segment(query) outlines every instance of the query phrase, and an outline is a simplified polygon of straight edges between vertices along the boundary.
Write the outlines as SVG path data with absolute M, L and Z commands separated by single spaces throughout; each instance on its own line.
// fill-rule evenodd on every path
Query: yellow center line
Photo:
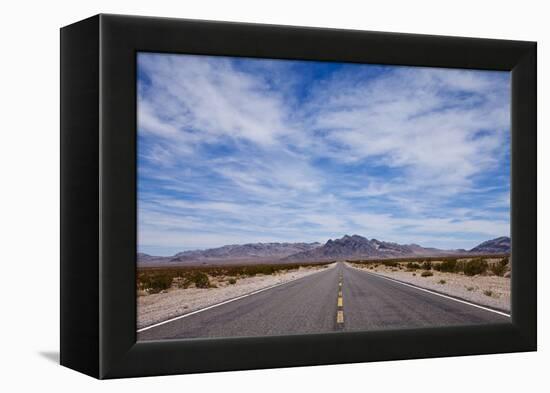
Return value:
M 341 327 L 344 322 L 343 301 L 343 294 L 342 290 L 343 284 L 343 276 L 340 272 L 339 277 L 338 288 L 337 309 L 337 313 L 336 320 L 337 324 Z
M 344 317 L 342 309 L 341 311 L 340 309 L 337 313 L 337 323 L 339 324 L 343 324 L 344 322 Z

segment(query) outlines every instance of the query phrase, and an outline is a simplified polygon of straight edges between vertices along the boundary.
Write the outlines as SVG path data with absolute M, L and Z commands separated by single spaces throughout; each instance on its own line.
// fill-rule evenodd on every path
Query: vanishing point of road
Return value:
M 496 323 L 511 323 L 509 316 L 404 284 L 355 268 L 339 261 L 336 266 L 278 286 L 185 316 L 138 331 L 138 340 L 149 340 L 195 338 L 261 336 L 320 333 L 344 331 L 363 331 L 402 328 L 434 327 Z

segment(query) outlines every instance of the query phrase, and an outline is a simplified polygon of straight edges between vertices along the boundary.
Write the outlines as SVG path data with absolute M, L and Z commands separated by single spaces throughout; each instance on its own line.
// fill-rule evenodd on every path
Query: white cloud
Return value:
M 151 77 L 156 91 L 152 94 L 142 94 L 139 105 L 151 106 L 157 113 L 166 118 L 168 123 L 181 125 L 200 131 L 201 137 L 213 140 L 220 137 L 239 138 L 265 146 L 274 144 L 278 135 L 288 132 L 284 124 L 284 114 L 282 98 L 260 79 L 237 71 L 231 66 L 230 62 L 222 58 L 202 58 L 194 56 L 184 56 L 158 55 L 154 56 L 140 55 L 140 65 Z
M 332 156 L 337 160 L 341 154 L 347 162 L 352 158 L 356 160 L 375 159 L 388 166 L 405 168 L 412 182 L 417 182 L 423 187 L 428 185 L 464 187 L 470 185 L 472 176 L 496 165 L 499 151 L 505 151 L 508 140 L 503 134 L 510 127 L 507 115 L 508 99 L 500 83 L 497 89 L 484 72 L 458 71 L 452 70 L 401 69 L 381 78 L 358 85 L 354 82 L 347 85 L 339 81 L 326 87 L 327 91 L 338 91 L 338 95 L 330 97 L 329 93 L 321 94 L 322 102 L 317 104 L 319 113 L 315 125 L 328 133 L 328 140 L 345 148 L 348 154 L 342 155 L 341 151 Z M 479 103 L 474 105 L 472 97 L 457 98 L 456 95 L 463 92 L 476 93 Z M 459 89 L 447 95 L 449 89 Z

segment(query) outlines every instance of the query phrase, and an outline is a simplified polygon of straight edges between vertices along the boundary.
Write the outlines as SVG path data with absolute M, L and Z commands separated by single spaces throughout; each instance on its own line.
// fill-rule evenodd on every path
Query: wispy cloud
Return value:
M 509 74 L 502 72 L 421 68 L 180 55 L 144 54 L 138 55 L 138 177 L 139 251 L 168 255 L 179 250 L 257 241 L 321 241 L 350 232 L 400 242 L 417 242 L 427 246 L 468 248 L 485 239 L 509 234 Z

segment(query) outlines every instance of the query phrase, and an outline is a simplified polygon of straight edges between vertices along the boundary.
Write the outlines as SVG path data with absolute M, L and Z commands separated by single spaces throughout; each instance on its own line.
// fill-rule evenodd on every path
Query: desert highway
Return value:
M 406 285 L 354 268 L 339 261 L 336 266 L 282 285 L 177 319 L 139 330 L 137 340 L 150 340 L 207 337 L 225 337 L 279 335 L 335 332 L 339 331 L 376 330 L 392 328 L 408 328 L 495 323 L 510 323 L 511 319 L 505 315 Z

